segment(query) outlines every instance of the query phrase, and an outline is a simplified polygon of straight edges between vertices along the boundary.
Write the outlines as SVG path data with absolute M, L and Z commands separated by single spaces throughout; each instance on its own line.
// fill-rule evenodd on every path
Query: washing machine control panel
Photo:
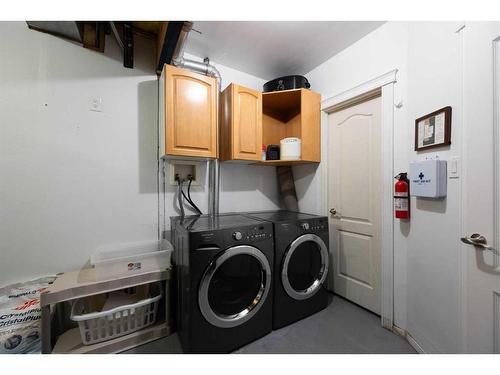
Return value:
M 248 227 L 243 229 L 233 231 L 231 235 L 232 239 L 239 242 L 246 243 L 250 243 L 264 240 L 272 238 L 272 231 L 271 231 L 263 226 L 256 226 L 252 227 Z

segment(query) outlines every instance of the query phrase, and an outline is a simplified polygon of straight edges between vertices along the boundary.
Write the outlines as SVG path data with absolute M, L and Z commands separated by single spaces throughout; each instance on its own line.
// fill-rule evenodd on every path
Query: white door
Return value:
M 499 122 L 500 108 L 500 22 L 477 22 L 466 24 L 464 31 L 464 146 L 463 169 L 464 175 L 463 208 L 463 237 L 469 237 L 475 233 L 482 235 L 495 250 L 464 244 L 459 248 L 463 255 L 465 269 L 464 288 L 464 317 L 465 351 L 469 353 L 500 353 L 500 224 L 498 215 L 500 214 L 500 135 Z
M 331 267 L 330 290 L 333 284 L 334 292 L 378 314 L 381 312 L 381 137 L 381 97 L 373 99 L 330 114 L 328 120 L 328 198 L 330 214 L 330 231 Z

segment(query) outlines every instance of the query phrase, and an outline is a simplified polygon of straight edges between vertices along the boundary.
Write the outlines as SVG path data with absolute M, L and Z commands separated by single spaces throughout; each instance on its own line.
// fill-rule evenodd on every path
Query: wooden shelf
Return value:
M 262 131 L 262 143 L 267 146 L 272 145 L 280 145 L 280 141 L 285 138 L 294 137 L 301 139 L 301 157 L 304 159 L 300 161 L 268 161 L 258 163 L 261 165 L 292 165 L 317 162 L 319 163 L 321 159 L 320 103 L 321 99 L 319 94 L 307 89 L 296 89 L 271 92 L 262 94 L 263 102 Z
M 255 165 L 268 166 L 289 166 L 305 164 L 318 164 L 319 162 L 312 161 L 298 160 L 267 160 L 265 161 L 260 161 L 254 164 Z
M 52 354 L 99 354 L 118 353 L 163 337 L 167 336 L 171 333 L 170 328 L 166 322 L 159 323 L 138 331 L 111 340 L 89 345 L 83 345 L 80 334 L 79 328 L 75 328 L 67 331 L 59 337 L 53 349 Z

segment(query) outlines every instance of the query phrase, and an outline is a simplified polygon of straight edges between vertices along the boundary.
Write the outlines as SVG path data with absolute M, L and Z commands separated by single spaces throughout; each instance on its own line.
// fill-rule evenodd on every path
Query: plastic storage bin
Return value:
M 122 291 L 110 293 L 104 304 L 102 311 L 91 312 L 89 297 L 78 299 L 73 303 L 71 313 L 71 320 L 78 322 L 81 337 L 83 345 L 89 345 L 105 341 L 137 331 L 147 327 L 155 323 L 157 315 L 158 305 L 162 295 L 159 287 L 157 287 L 153 296 L 148 298 L 140 299 L 130 304 L 138 294 L 127 294 Z
M 171 256 L 173 248 L 170 242 L 166 240 L 160 241 L 149 241 L 132 243 L 105 247 L 97 250 L 91 257 L 90 262 L 95 267 L 96 280 L 104 280 L 116 277 L 122 277 L 128 275 L 167 269 L 171 266 Z

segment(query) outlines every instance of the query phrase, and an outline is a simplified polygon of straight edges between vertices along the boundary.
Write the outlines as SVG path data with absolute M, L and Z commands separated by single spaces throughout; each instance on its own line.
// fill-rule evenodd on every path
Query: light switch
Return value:
M 460 161 L 459 157 L 453 157 L 451 158 L 450 159 L 448 165 L 449 166 L 448 175 L 450 179 L 455 178 L 459 178 L 460 172 Z

